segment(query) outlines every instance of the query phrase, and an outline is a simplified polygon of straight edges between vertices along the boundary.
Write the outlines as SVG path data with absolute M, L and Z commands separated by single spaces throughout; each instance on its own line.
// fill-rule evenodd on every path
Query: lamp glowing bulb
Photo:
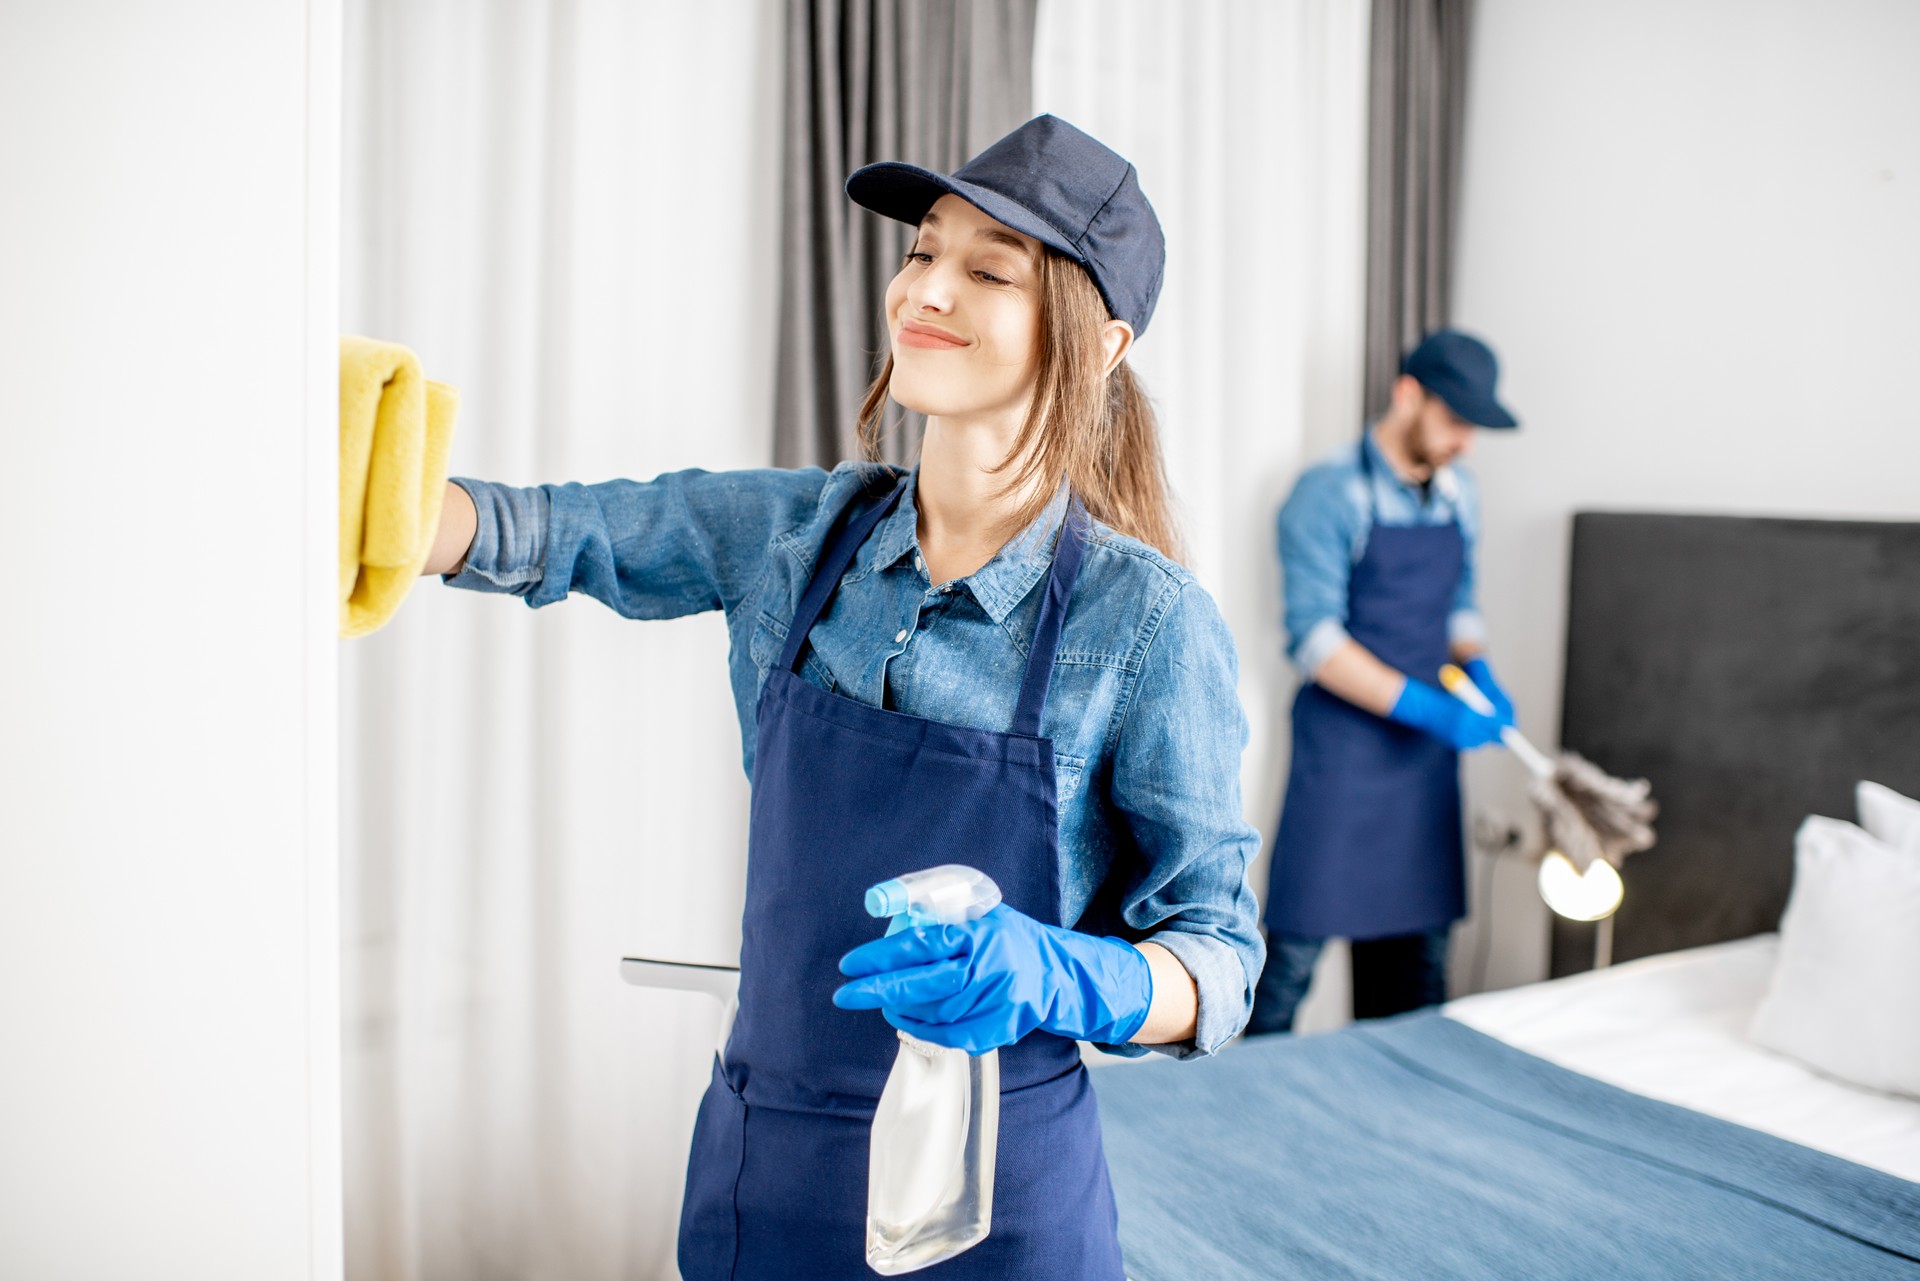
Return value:
M 1542 898 L 1553 912 L 1567 919 L 1578 921 L 1600 921 L 1615 912 L 1623 899 L 1623 883 L 1617 870 L 1604 859 L 1594 859 L 1582 875 L 1559 850 L 1549 850 L 1542 861 L 1538 877 L 1538 888 Z

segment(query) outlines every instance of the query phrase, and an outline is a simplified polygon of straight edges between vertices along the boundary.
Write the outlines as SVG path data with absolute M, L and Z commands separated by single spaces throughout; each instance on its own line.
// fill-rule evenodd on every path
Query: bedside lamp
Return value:
M 1590 862 L 1584 873 L 1577 871 L 1571 861 L 1557 849 L 1549 849 L 1541 861 L 1537 883 L 1542 899 L 1554 913 L 1569 920 L 1598 923 L 1595 942 L 1595 969 L 1610 965 L 1612 945 L 1612 918 L 1623 899 L 1624 885 L 1618 870 L 1604 858 L 1596 858 Z

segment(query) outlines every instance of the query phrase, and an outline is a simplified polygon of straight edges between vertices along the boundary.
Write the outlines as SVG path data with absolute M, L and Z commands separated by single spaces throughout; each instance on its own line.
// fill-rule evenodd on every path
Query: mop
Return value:
M 1533 745 L 1514 725 L 1502 729 L 1502 742 L 1523 762 L 1531 775 L 1529 794 L 1543 817 L 1550 847 L 1558 849 L 1581 874 L 1598 858 L 1617 868 L 1628 854 L 1648 849 L 1655 841 L 1652 821 L 1658 812 L 1647 779 L 1626 780 L 1612 777 L 1575 753 L 1564 750 L 1552 758 Z M 1494 714 L 1494 706 L 1461 668 L 1448 664 L 1440 672 L 1443 687 L 1483 716 Z

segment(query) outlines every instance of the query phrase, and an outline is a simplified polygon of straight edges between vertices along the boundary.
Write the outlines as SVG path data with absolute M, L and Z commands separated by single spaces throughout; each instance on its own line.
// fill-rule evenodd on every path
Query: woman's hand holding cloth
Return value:
M 1073 1039 L 1116 1045 L 1128 1042 L 1146 1022 L 1154 992 L 1148 959 L 1128 943 L 1043 924 L 1004 904 L 964 924 L 911 927 L 855 948 L 840 960 L 841 971 L 852 979 L 835 992 L 834 1003 L 844 1009 L 880 1009 L 891 1025 L 927 1042 L 979 1054 L 1017 1041 L 1035 1028 Z
M 453 388 L 425 379 L 415 354 L 401 345 L 345 335 L 340 342 L 340 519 L 339 567 L 340 635 L 361 636 L 383 625 L 398 609 L 426 561 L 439 525 L 458 398 Z

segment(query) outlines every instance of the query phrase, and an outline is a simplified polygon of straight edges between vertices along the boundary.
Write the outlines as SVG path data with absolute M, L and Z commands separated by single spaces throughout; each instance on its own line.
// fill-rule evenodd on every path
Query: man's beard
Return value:
M 1416 430 L 1408 438 L 1408 452 L 1411 462 L 1418 468 L 1424 469 L 1430 474 L 1446 464 L 1443 460 L 1436 460 L 1429 449 L 1423 433 Z

